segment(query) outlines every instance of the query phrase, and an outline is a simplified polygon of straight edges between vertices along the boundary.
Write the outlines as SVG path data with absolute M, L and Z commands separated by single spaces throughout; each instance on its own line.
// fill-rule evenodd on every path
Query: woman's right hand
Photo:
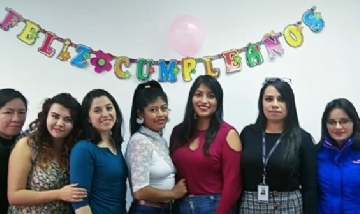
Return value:
M 175 186 L 172 190 L 175 196 L 175 199 L 178 199 L 182 197 L 187 193 L 187 189 L 185 179 L 181 179 Z
M 77 187 L 79 185 L 77 184 L 71 184 L 63 187 L 59 190 L 59 198 L 64 201 L 71 202 L 79 202 L 83 200 L 83 198 L 85 198 L 87 197 L 87 193 L 86 189 Z

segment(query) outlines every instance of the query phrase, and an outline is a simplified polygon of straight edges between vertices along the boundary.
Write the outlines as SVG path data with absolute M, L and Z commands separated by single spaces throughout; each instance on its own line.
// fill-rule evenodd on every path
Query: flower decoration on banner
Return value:
M 98 50 L 100 51 L 95 52 L 95 57 L 91 58 L 90 62 L 95 68 L 94 67 L 95 72 L 100 73 L 104 71 L 110 71 L 112 67 L 111 63 L 110 63 L 113 58 L 114 57 L 110 54 L 102 52 L 104 51 Z
M 12 20 L 11 25 L 13 27 L 17 26 L 18 22 L 16 20 Z
M 91 54 L 90 53 L 86 53 L 84 56 L 84 59 L 89 60 L 87 59 L 91 59 Z
M 38 31 L 37 31 L 33 29 L 30 34 L 29 36 L 31 39 L 35 39 L 39 38 Z
M 63 51 L 65 52 L 61 52 L 59 56 L 60 57 L 62 61 L 66 61 L 72 58 L 71 57 L 71 56 L 69 51 Z
M 149 69 L 149 74 L 153 74 L 155 71 L 155 69 L 152 65 Z
M 321 13 L 322 12 L 315 12 L 314 15 L 314 17 L 318 19 L 318 20 L 322 18 Z
M 180 72 L 180 68 L 177 66 L 176 65 L 173 69 L 173 73 L 176 75 Z
M 237 55 L 235 56 L 234 57 L 234 62 L 237 63 L 241 63 L 242 58 L 238 55 Z
M 286 44 L 292 48 L 299 48 L 303 44 L 304 38 L 303 29 L 305 25 L 314 33 L 320 33 L 326 25 L 321 12 L 316 11 L 315 6 L 303 12 L 301 20 L 287 26 L 282 30 L 277 32 L 273 31 L 266 33 L 259 42 L 250 42 L 244 47 L 226 50 L 219 54 L 195 58 L 193 57 L 185 57 L 181 59 L 160 60 L 155 60 L 147 58 L 132 58 L 124 56 L 119 57 L 115 54 L 107 53 L 101 50 L 95 51 L 90 47 L 79 43 L 77 44 L 66 38 L 61 38 L 54 33 L 46 30 L 36 23 L 22 17 L 23 16 L 10 8 L 6 8 L 7 13 L 4 19 L 0 23 L 0 28 L 5 31 L 15 27 L 20 22 L 25 23 L 25 26 L 17 36 L 18 39 L 28 45 L 34 45 L 39 38 L 39 33 L 44 34 L 44 38 L 38 52 L 50 58 L 54 57 L 56 50 L 51 46 L 54 41 L 62 42 L 62 48 L 56 58 L 62 61 L 66 61 L 70 60 L 70 64 L 81 69 L 87 67 L 89 63 L 93 66 L 96 73 L 113 70 L 116 77 L 123 80 L 130 79 L 132 76 L 130 69 L 131 65 L 136 64 L 135 75 L 139 81 L 148 81 L 153 75 L 157 75 L 158 82 L 168 82 L 173 83 L 177 82 L 180 73 L 184 81 L 188 82 L 192 80 L 192 75 L 196 74 L 198 64 L 203 64 L 205 68 L 205 74 L 215 77 L 220 77 L 221 70 L 213 66 L 213 61 L 221 59 L 225 62 L 225 73 L 229 74 L 238 72 L 243 70 L 245 62 L 249 68 L 253 68 L 262 65 L 264 61 L 264 56 L 261 50 L 265 49 L 270 60 L 275 60 L 278 55 L 284 55 L 284 49 L 280 38 L 284 39 Z M 69 48 L 74 48 L 76 52 L 75 56 L 70 56 Z M 158 68 L 156 72 L 154 65 Z M 113 66 L 112 60 L 115 61 Z
M 131 77 L 131 75 L 129 71 L 128 70 L 124 72 L 124 79 L 130 79 Z

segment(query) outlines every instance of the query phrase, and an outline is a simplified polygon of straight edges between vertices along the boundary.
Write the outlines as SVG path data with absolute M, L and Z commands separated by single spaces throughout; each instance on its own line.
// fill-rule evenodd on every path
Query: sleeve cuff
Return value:
M 147 184 L 137 185 L 138 186 L 133 186 L 132 191 L 135 192 L 136 192 L 143 188 L 150 185 L 149 184 L 148 182 Z
M 82 200 L 84 201 L 72 203 L 72 206 L 74 210 L 76 210 L 83 207 L 88 206 L 89 206 L 87 199 Z

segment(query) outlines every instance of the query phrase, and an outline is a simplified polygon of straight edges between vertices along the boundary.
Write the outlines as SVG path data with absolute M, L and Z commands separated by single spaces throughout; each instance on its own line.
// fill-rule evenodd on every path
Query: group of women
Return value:
M 216 78 L 204 74 L 195 80 L 190 90 L 185 110 L 183 121 L 173 128 L 169 143 L 163 136 L 163 131 L 169 119 L 168 98 L 160 84 L 153 80 L 139 84 L 134 92 L 130 118 L 130 136 L 124 156 L 120 148 L 124 141 L 122 127 L 124 120 L 119 106 L 113 96 L 105 90 L 95 89 L 86 94 L 81 104 L 69 93 L 61 93 L 45 101 L 37 118 L 25 132 L 21 132 L 27 114 L 27 101 L 24 95 L 14 89 L 0 89 L 0 213 L 17 214 L 68 214 L 72 213 L 83 214 L 223 214 L 358 214 L 360 209 L 360 197 L 356 194 L 360 188 L 360 141 L 360 121 L 357 111 L 351 102 L 343 98 L 333 100 L 326 105 L 321 122 L 321 140 L 316 144 L 310 134 L 299 126 L 294 94 L 289 83 L 281 78 L 266 78 L 261 89 L 258 102 L 259 115 L 254 123 L 245 127 L 240 133 L 223 119 L 223 90 Z M 130 210 L 126 211 L 127 178 L 133 198 Z

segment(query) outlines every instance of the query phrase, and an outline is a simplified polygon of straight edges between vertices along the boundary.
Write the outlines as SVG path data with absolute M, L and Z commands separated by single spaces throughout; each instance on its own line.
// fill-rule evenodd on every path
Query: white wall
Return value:
M 96 0 L 80 1 L 45 1 L 35 0 L 29 1 L 19 0 L 15 1 L 3 0 L 0 4 L 0 20 L 6 15 L 5 7 L 10 7 L 47 30 L 51 31 L 62 37 L 91 47 L 95 50 L 101 49 L 115 55 L 135 58 L 142 57 L 156 59 L 182 59 L 166 43 L 166 32 L 172 20 L 179 15 L 186 14 L 196 15 L 203 22 L 206 32 L 206 37 L 203 47 L 196 57 L 217 54 L 229 49 L 243 47 L 249 42 L 259 42 L 264 34 L 272 30 L 280 32 L 289 24 L 293 24 L 300 20 L 303 13 L 314 5 L 318 7 L 317 11 L 321 11 L 326 24 L 324 30 L 317 35 L 304 26 L 304 43 L 300 48 L 294 49 L 288 46 L 283 38 L 279 38 L 285 50 L 285 54 L 271 62 L 263 46 L 262 51 L 265 61 L 261 66 L 250 68 L 245 64 L 241 72 L 230 75 L 225 75 L 225 65 L 223 60 L 214 61 L 214 67 L 220 68 L 222 73 L 219 79 L 224 89 L 225 97 L 225 119 L 239 130 L 248 124 L 254 122 L 257 112 L 257 99 L 261 85 L 265 77 L 275 76 L 292 78 L 301 125 L 318 140 L 320 136 L 320 118 L 326 103 L 335 97 L 348 97 L 356 106 L 360 106 L 358 75 L 360 50 L 356 43 L 360 36 L 357 24 L 360 17 L 360 2 L 355 0 L 345 2 L 332 0 L 307 0 L 299 1 L 277 0 L 241 1 L 227 0 L 211 3 L 207 0 L 187 1 L 168 1 L 164 0 L 134 1 Z M 52 96 L 60 92 L 70 92 L 81 101 L 84 95 L 90 90 L 96 88 L 106 89 L 115 96 L 125 116 L 127 132 L 131 98 L 138 81 L 135 76 L 135 65 L 130 68 L 134 77 L 129 80 L 118 80 L 112 71 L 100 74 L 94 72 L 92 66 L 82 69 L 71 66 L 69 62 L 63 62 L 54 58 L 48 58 L 37 51 L 45 35 L 41 35 L 36 44 L 29 46 L 17 39 L 16 35 L 21 31 L 24 23 L 6 32 L 0 30 L 0 87 L 13 87 L 23 92 L 30 100 L 30 110 L 27 124 L 34 119 L 44 98 Z M 170 98 L 171 120 L 165 132 L 167 138 L 170 134 L 172 127 L 181 121 L 191 82 L 183 82 L 180 75 L 176 84 L 166 83 L 162 84 Z M 198 63 L 197 74 L 204 73 L 204 65 Z M 53 47 L 59 52 L 62 46 L 59 42 L 54 42 Z M 72 56 L 75 56 L 75 49 L 70 49 Z

